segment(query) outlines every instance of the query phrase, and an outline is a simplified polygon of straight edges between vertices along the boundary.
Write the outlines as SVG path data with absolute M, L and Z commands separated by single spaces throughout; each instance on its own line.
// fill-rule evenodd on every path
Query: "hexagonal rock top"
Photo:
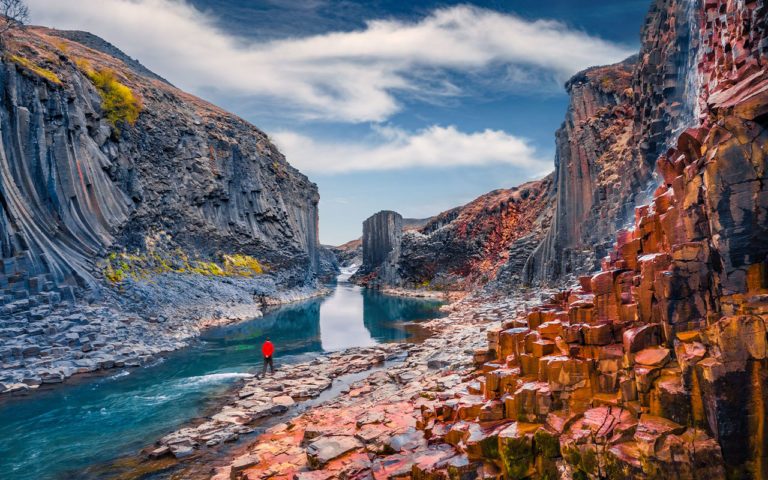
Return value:
M 662 367 L 670 360 L 670 352 L 668 349 L 661 347 L 654 347 L 652 348 L 643 349 L 634 356 L 635 363 L 645 366 L 654 367 Z

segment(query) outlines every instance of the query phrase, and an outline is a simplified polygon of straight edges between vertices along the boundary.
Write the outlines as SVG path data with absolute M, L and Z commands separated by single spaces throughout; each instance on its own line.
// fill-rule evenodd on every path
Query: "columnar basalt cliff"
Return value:
M 311 277 L 318 265 L 317 226 L 317 188 L 290 166 L 262 132 L 233 116 L 158 80 L 130 70 L 122 61 L 56 36 L 56 32 L 36 27 L 11 39 L 2 68 L 2 212 L 0 219 L 0 246 L 7 270 L 17 257 L 29 273 L 47 272 L 54 283 L 83 287 L 95 286 L 95 260 L 116 249 L 145 250 L 154 242 L 168 242 L 168 246 L 211 259 L 217 252 L 250 254 L 279 270 L 299 268 Z M 99 93 L 83 70 L 110 68 L 144 105 L 135 125 L 112 127 L 103 115 Z
M 106 42 L 86 34 L 34 27 L 8 33 L 0 66 L 0 338 L 4 338 L 0 350 L 0 392 L 61 380 L 69 375 L 115 365 L 139 365 L 156 353 L 180 347 L 207 322 L 258 315 L 264 304 L 314 294 L 320 269 L 335 270 L 335 260 L 321 255 L 317 237 L 317 186 L 289 165 L 263 132 L 237 117 L 169 85 Z M 115 109 L 115 96 L 130 100 L 140 110 L 134 123 Z M 70 39 L 85 38 L 89 47 Z
M 397 284 L 399 280 L 397 270 L 397 262 L 400 256 L 403 231 L 403 218 L 399 213 L 392 211 L 381 211 L 365 220 L 363 224 L 362 251 L 362 264 L 353 277 L 353 281 L 359 281 L 363 283 L 368 283 L 372 281 L 382 284 Z
M 701 98 L 705 117 L 699 127 L 686 130 L 656 162 L 662 179 L 650 203 L 635 209 L 634 229 L 621 230 L 599 273 L 580 278 L 580 287 L 564 291 L 525 316 L 488 331 L 488 348 L 474 352 L 480 368 L 464 392 L 422 407 L 422 427 L 430 444 L 445 442 L 468 462 L 496 463 L 507 478 L 766 478 L 768 474 L 766 446 L 766 377 L 768 302 L 768 191 L 764 179 L 768 162 L 768 46 L 764 40 L 768 10 L 758 3 L 706 2 L 702 32 L 715 43 L 698 69 L 706 78 L 719 78 Z M 451 470 L 437 463 L 418 469 L 421 476 Z M 745 48 L 726 51 L 724 37 Z
M 699 52 L 698 17 L 699 9 L 696 0 L 657 0 L 652 4 L 641 32 L 642 47 L 639 55 L 614 66 L 592 68 L 573 77 L 566 85 L 571 101 L 565 122 L 556 135 L 555 182 L 552 225 L 543 243 L 531 257 L 526 267 L 525 280 L 529 283 L 556 282 L 565 276 L 592 271 L 598 266 L 597 261 L 610 247 L 612 233 L 630 220 L 634 207 L 650 194 L 655 159 L 684 127 L 692 125 L 696 103 L 697 82 L 696 69 Z
M 353 279 L 366 285 L 378 287 L 387 286 L 469 291 L 477 288 L 494 279 L 499 268 L 509 260 L 512 244 L 518 241 L 529 247 L 527 251 L 521 246 L 517 255 L 525 259 L 534 246 L 538 244 L 544 231 L 540 224 L 552 184 L 552 175 L 542 180 L 527 183 L 518 187 L 490 192 L 463 206 L 441 213 L 421 226 L 408 228 L 398 238 L 392 231 L 391 212 L 382 212 L 366 220 L 363 230 L 363 266 Z

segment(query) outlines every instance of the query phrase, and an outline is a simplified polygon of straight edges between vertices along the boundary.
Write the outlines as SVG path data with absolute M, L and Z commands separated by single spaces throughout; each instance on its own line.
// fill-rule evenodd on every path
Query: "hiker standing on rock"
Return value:
M 271 342 L 269 337 L 267 337 L 265 342 L 262 347 L 262 351 L 264 358 L 264 360 L 262 376 L 266 375 L 267 367 L 269 364 L 270 373 L 274 373 L 273 359 L 274 347 Z

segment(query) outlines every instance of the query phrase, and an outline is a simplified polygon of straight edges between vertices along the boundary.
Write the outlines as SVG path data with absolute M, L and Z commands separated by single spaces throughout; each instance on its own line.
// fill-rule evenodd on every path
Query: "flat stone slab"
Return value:
M 645 366 L 654 367 L 662 367 L 670 360 L 670 352 L 668 349 L 661 347 L 654 347 L 652 348 L 643 349 L 634 356 L 635 363 Z
M 315 469 L 322 468 L 325 464 L 353 450 L 364 447 L 359 440 L 352 436 L 328 436 L 319 438 L 310 444 L 306 449 L 307 458 L 311 466 Z

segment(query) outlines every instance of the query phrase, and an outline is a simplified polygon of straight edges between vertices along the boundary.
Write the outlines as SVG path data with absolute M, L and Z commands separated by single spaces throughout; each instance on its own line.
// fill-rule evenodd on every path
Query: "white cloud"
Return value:
M 498 130 L 486 130 L 474 133 L 462 133 L 453 126 L 444 127 L 435 126 L 413 133 L 394 127 L 374 127 L 380 142 L 321 142 L 294 132 L 283 131 L 272 135 L 278 147 L 296 168 L 306 173 L 336 173 L 369 170 L 387 170 L 418 167 L 431 168 L 446 168 L 495 164 L 508 164 L 534 173 L 551 166 L 551 162 L 539 160 L 533 147 L 525 140 Z
M 360 30 L 257 43 L 231 36 L 215 27 L 210 17 L 179 0 L 29 0 L 34 22 L 59 28 L 88 30 L 105 38 L 181 88 L 197 93 L 217 89 L 230 95 L 262 96 L 282 100 L 286 109 L 307 117 L 348 121 L 384 121 L 400 109 L 398 94 L 409 94 L 421 99 L 431 99 L 462 94 L 461 88 L 451 82 L 449 73 L 479 75 L 501 65 L 511 74 L 499 76 L 498 82 L 531 84 L 543 78 L 559 81 L 588 66 L 616 62 L 634 53 L 630 49 L 593 37 L 554 21 L 527 21 L 514 16 L 467 6 L 440 9 L 417 21 L 375 20 Z

